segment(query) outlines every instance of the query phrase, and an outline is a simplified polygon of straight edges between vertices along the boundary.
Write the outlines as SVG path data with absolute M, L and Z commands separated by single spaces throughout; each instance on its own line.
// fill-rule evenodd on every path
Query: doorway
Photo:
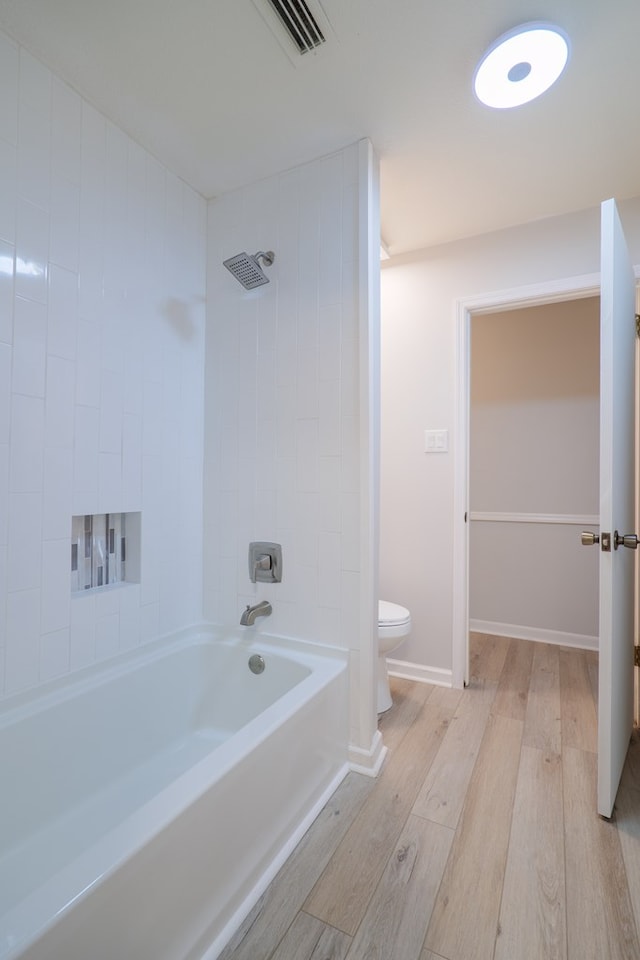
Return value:
M 599 530 L 599 388 L 600 302 L 598 296 L 470 316 L 469 517 L 469 618 L 471 631 L 594 649 L 598 646 L 598 553 L 581 548 L 580 529 Z
M 587 275 L 569 280 L 510 290 L 480 298 L 458 301 L 456 305 L 456 335 L 457 339 L 456 362 L 457 401 L 455 438 L 454 524 L 453 645 L 453 682 L 456 687 L 468 683 L 469 673 L 468 635 L 469 631 L 470 539 L 469 492 L 470 472 L 471 334 L 472 318 L 529 308 L 540 308 L 546 305 L 597 297 L 599 293 L 599 275 Z

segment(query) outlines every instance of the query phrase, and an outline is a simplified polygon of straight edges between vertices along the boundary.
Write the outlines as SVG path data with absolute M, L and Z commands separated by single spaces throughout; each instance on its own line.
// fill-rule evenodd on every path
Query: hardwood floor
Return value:
M 612 821 L 600 820 L 595 811 L 597 658 L 593 653 L 483 635 L 471 635 L 471 683 L 463 692 L 392 679 L 393 706 L 379 722 L 389 753 L 378 780 L 349 774 L 222 954 L 220 960 L 640 960 L 640 736 L 633 736 Z

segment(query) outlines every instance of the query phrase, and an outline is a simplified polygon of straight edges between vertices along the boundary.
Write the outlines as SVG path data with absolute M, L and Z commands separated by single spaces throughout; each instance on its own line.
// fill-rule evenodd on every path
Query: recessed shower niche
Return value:
M 108 513 L 104 514 L 75 516 L 72 519 L 71 552 L 71 587 L 72 593 L 126 583 L 140 583 L 140 513 Z

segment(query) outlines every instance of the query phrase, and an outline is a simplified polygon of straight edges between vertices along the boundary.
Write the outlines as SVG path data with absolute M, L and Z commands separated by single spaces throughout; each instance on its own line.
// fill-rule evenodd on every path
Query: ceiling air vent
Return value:
M 289 34 L 301 55 L 316 49 L 324 43 L 326 39 L 312 11 L 304 0 L 268 0 L 269 4 Z

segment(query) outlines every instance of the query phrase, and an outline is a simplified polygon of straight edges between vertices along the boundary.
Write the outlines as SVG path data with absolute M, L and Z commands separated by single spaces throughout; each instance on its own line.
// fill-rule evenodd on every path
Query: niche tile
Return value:
M 140 583 L 140 513 L 108 513 L 101 514 L 76 516 L 72 517 L 71 552 L 71 591 L 75 593 L 125 583 Z

